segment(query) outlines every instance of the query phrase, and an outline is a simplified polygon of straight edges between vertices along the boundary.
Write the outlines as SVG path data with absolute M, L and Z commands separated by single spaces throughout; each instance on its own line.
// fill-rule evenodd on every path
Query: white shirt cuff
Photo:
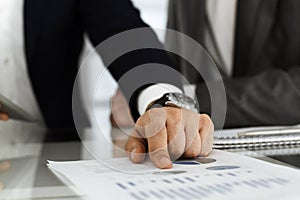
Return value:
M 182 90 L 175 86 L 170 84 L 166 84 L 160 83 L 148 87 L 140 93 L 140 94 L 138 98 L 138 110 L 140 115 L 143 115 L 145 112 L 149 104 L 154 101 L 162 97 L 164 94 L 169 93 L 183 93 Z
M 188 85 L 183 85 L 183 89 L 185 94 L 193 99 L 196 99 L 196 93 L 195 95 L 196 89 L 196 85 L 194 84 L 186 84 Z

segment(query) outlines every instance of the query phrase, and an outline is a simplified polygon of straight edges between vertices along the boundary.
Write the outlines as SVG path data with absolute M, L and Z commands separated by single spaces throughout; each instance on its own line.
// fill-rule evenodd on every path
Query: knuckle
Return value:
M 136 122 L 136 125 L 142 125 L 144 120 L 143 117 L 144 116 L 142 116 L 138 118 Z
M 149 115 L 148 113 L 144 113 L 144 114 L 140 116 L 137 120 L 135 124 L 137 126 L 142 127 L 148 124 L 149 122 L 150 124 L 150 120 Z
M 195 148 L 191 149 L 186 150 L 186 151 L 184 155 L 187 157 L 194 158 L 192 157 L 197 157 L 199 154 L 200 152 L 201 151 Z
M 206 114 L 201 114 L 200 117 L 200 122 L 201 126 L 206 126 L 208 131 L 211 133 L 214 131 L 214 125 L 210 117 Z
M 201 117 L 201 121 L 203 121 L 203 123 L 213 124 L 212 123 L 212 121 L 210 117 L 206 114 L 201 114 L 200 117 Z
M 209 149 L 201 150 L 199 155 L 202 156 L 206 157 L 206 156 L 210 155 L 209 154 L 212 150 L 212 148 L 207 148 Z
M 173 145 L 169 145 L 168 147 L 168 151 L 170 156 L 172 159 L 176 159 L 183 155 L 184 151 L 184 147 L 183 145 L 181 146 Z
M 202 156 L 208 156 L 209 154 L 212 150 L 213 144 L 212 139 L 211 141 L 207 141 L 205 144 L 204 146 L 203 144 L 203 149 L 202 147 L 199 155 Z

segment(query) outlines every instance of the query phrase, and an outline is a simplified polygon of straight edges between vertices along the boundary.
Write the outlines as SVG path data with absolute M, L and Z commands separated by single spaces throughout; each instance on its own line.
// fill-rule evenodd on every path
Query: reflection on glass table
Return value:
M 84 199 L 84 194 L 76 188 L 70 183 L 63 182 L 46 167 L 47 160 L 61 161 L 86 159 L 91 158 L 84 148 L 80 141 L 76 141 L 60 142 L 30 142 L 22 144 L 13 144 L 5 146 L 5 145 L 0 146 L 0 151 L 5 152 L 5 157 L 0 158 L 0 199 L 44 199 L 48 198 L 55 199 Z M 236 150 L 237 154 L 238 153 L 247 155 L 273 163 L 295 167 L 300 167 L 299 161 L 300 154 L 294 152 L 290 155 L 286 154 L 280 155 L 280 151 L 278 148 L 278 156 L 274 155 L 270 157 L 265 156 L 254 151 L 250 152 L 244 149 Z M 123 157 L 127 155 L 122 150 L 126 142 L 126 134 L 117 129 L 113 129 L 112 134 L 112 138 L 114 145 L 112 151 L 113 157 Z M 56 138 L 50 138 L 54 141 Z M 58 136 L 65 133 L 57 134 Z
M 81 144 L 78 142 L 64 142 L 60 143 L 44 143 L 46 144 L 39 143 L 17 144 L 11 146 L 12 150 L 14 154 L 12 159 L 7 159 L 0 161 L 0 199 L 38 199 L 55 198 L 62 199 L 66 198 L 81 199 L 82 194 L 71 184 L 67 185 L 60 180 L 50 171 L 46 168 L 47 159 L 66 160 L 76 160 L 80 159 L 81 149 Z M 20 153 L 20 157 L 16 156 L 16 147 Z M 22 152 L 22 149 L 28 153 L 24 156 Z M 8 152 L 8 147 L 3 147 Z

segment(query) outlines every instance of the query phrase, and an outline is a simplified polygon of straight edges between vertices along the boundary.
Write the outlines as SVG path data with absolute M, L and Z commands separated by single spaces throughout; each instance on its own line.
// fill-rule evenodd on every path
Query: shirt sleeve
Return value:
M 148 87 L 141 92 L 138 98 L 138 110 L 140 115 L 143 115 L 145 112 L 148 105 L 152 102 L 162 97 L 164 94 L 169 93 L 183 93 L 182 90 L 175 86 L 170 84 L 159 83 Z

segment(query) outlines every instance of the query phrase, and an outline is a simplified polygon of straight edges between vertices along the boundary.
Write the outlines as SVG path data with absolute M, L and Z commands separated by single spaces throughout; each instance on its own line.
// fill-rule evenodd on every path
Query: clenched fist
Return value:
M 184 109 L 172 107 L 164 107 L 160 108 L 154 108 L 149 110 L 138 119 L 125 147 L 129 157 L 135 164 L 143 161 L 145 157 L 145 153 L 149 152 L 149 157 L 156 166 L 163 169 L 170 168 L 172 167 L 172 160 L 175 160 L 180 157 L 189 158 L 193 158 L 197 156 L 206 156 L 211 152 L 213 143 L 213 136 L 214 126 L 209 116 L 205 114 L 198 114 Z

